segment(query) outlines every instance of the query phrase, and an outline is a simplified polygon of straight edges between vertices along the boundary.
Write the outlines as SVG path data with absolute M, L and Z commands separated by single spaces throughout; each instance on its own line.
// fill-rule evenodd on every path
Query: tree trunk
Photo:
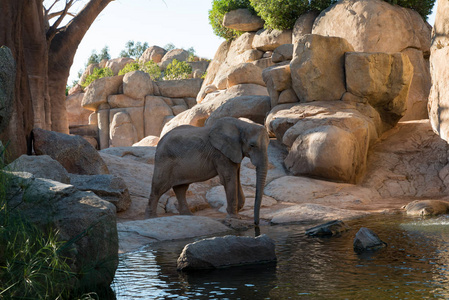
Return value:
M 71 66 L 78 46 L 85 34 L 93 22 L 100 13 L 112 0 L 91 0 L 63 30 L 58 32 L 51 41 L 49 49 L 48 75 L 49 81 L 49 89 L 52 111 L 51 117 L 52 125 L 51 129 L 55 131 L 68 133 L 68 126 L 66 109 L 65 104 L 65 90 Z
M 87 31 L 100 12 L 113 0 L 90 0 L 82 10 L 61 30 L 55 31 L 51 28 L 46 32 L 42 0 L 1 0 L 0 5 L 1 16 L 0 21 L 0 45 L 4 45 L 10 48 L 16 62 L 17 68 L 14 95 L 14 101 L 11 118 L 8 126 L 0 135 L 0 139 L 3 143 L 10 142 L 8 151 L 13 159 L 27 152 L 27 148 L 32 128 L 39 128 L 61 132 L 68 133 L 68 127 L 65 103 L 65 89 L 73 59 L 79 44 Z
M 0 139 L 5 143 L 10 142 L 7 150 L 10 158 L 14 158 L 26 152 L 31 131 L 34 125 L 47 129 L 48 124 L 44 114 L 45 109 L 44 105 L 47 94 L 47 69 L 46 62 L 43 58 L 48 57 L 42 12 L 42 0 L 9 0 L 1 2 L 0 7 L 2 14 L 0 21 L 0 45 L 4 45 L 10 48 L 16 63 L 16 71 L 13 106 L 11 118 L 7 127 L 0 135 Z

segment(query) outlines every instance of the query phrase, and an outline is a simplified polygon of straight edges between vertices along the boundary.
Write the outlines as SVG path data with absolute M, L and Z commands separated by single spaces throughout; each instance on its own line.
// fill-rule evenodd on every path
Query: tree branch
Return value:
M 60 24 L 61 24 L 63 20 L 68 13 L 68 11 L 73 4 L 75 0 L 68 0 L 63 10 L 57 13 L 59 16 L 59 17 L 55 22 L 48 30 L 46 34 L 47 40 L 47 41 L 51 41 L 54 37 Z M 56 1 L 52 6 L 58 1 L 60 0 L 56 0 Z M 48 16 L 47 14 L 47 19 L 49 20 Z

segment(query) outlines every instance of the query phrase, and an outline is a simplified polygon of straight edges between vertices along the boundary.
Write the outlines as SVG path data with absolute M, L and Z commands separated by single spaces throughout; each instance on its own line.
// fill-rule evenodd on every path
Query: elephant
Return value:
M 156 217 L 158 202 L 161 196 L 172 187 L 177 198 L 179 214 L 191 214 L 186 201 L 186 193 L 190 183 L 205 181 L 218 175 L 221 183 L 225 188 L 227 203 L 227 212 L 230 217 L 237 217 L 238 212 L 244 206 L 245 198 L 240 181 L 240 165 L 244 156 L 249 157 L 252 163 L 256 168 L 256 193 L 254 209 L 254 224 L 259 225 L 259 213 L 267 174 L 268 162 L 267 150 L 269 139 L 266 129 L 262 126 L 251 121 L 229 117 L 225 117 L 203 127 L 196 127 L 189 125 L 183 125 L 175 128 L 163 136 L 159 142 L 156 149 L 153 180 L 147 210 L 148 217 Z

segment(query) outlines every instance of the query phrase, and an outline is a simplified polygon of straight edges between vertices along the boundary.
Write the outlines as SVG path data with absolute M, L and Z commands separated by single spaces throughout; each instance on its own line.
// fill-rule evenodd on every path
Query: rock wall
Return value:
M 432 86 L 428 104 L 430 121 L 433 129 L 444 140 L 449 141 L 449 112 L 447 108 L 449 104 L 449 46 L 449 5 L 448 1 L 438 1 L 438 5 L 435 22 L 432 34 L 432 41 L 430 63 L 430 70 L 432 78 Z
M 146 137 L 148 141 L 151 137 L 157 140 L 165 124 L 171 119 L 192 107 L 196 104 L 196 97 L 199 91 L 203 80 L 199 78 L 206 70 L 209 62 L 198 58 L 188 63 L 192 66 L 191 79 L 181 80 L 153 81 L 147 73 L 140 71 L 135 71 L 122 75 L 117 75 L 119 71 L 134 60 L 129 58 L 118 58 L 92 65 L 87 68 L 80 80 L 83 81 L 91 73 L 95 67 L 108 67 L 112 69 L 115 76 L 102 78 L 94 81 L 83 91 L 79 86 L 71 90 L 66 100 L 69 124 L 72 133 L 82 135 L 94 146 L 98 149 L 104 149 L 110 147 L 132 146 Z M 146 50 L 140 59 L 142 63 L 153 60 L 163 69 L 174 59 L 185 61 L 189 56 L 187 51 L 180 49 L 175 49 L 168 52 L 158 46 L 152 46 Z

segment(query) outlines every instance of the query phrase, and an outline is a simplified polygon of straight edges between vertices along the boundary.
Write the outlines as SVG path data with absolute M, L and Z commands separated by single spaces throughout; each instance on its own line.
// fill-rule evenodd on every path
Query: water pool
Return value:
M 184 246 L 195 240 L 155 243 L 146 249 L 121 255 L 119 266 L 113 286 L 118 299 L 424 299 L 428 298 L 449 299 L 449 216 L 428 219 L 410 218 L 400 215 L 375 215 L 363 219 L 346 222 L 352 229 L 338 237 L 326 238 L 312 238 L 305 236 L 304 232 L 310 225 L 281 225 L 261 227 L 261 233 L 266 234 L 276 242 L 276 251 L 278 259 L 276 263 L 246 266 L 191 273 L 183 273 L 176 271 L 176 261 Z M 352 248 L 353 238 L 360 227 L 367 227 L 375 231 L 389 246 L 376 252 L 357 255 Z M 254 229 L 239 234 L 249 236 L 254 235 Z

